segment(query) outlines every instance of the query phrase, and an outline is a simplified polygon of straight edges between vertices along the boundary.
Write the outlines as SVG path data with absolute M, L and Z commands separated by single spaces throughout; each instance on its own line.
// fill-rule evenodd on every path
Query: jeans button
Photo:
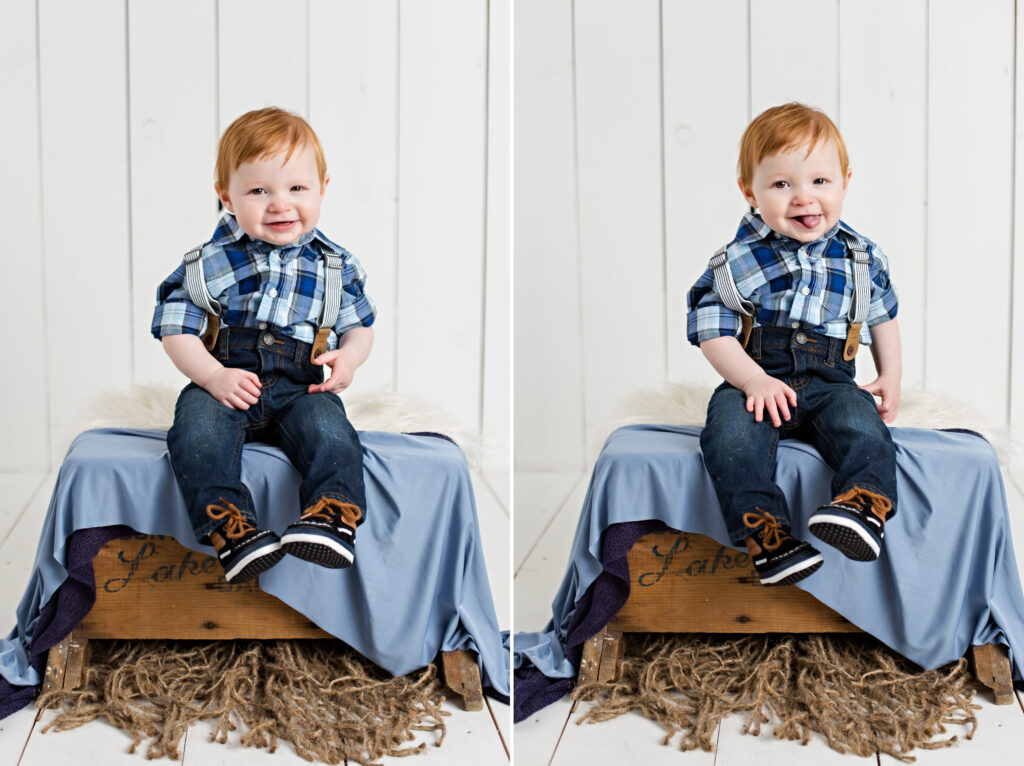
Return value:
M 263 334 L 263 341 L 266 345 L 271 346 L 273 345 L 274 339 L 270 333 Z
M 807 342 L 807 338 L 806 333 L 800 332 L 796 334 L 795 339 L 798 344 L 803 345 Z

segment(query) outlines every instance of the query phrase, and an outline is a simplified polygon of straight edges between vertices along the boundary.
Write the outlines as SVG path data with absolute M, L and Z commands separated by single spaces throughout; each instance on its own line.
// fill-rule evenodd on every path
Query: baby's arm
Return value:
M 246 410 L 259 399 L 261 384 L 256 374 L 246 370 L 225 367 L 208 352 L 198 335 L 186 334 L 165 335 L 161 339 L 165 351 L 177 368 L 193 382 L 204 389 L 219 402 L 234 409 Z
M 878 375 L 874 381 L 861 388 L 882 398 L 878 406 L 878 411 L 884 422 L 890 423 L 895 419 L 899 405 L 902 370 L 900 334 L 896 318 L 869 327 L 872 340 L 871 349 Z
M 746 410 L 754 413 L 755 421 L 761 422 L 766 409 L 774 427 L 781 427 L 782 420 L 790 421 L 789 404 L 796 408 L 797 402 L 796 393 L 782 381 L 769 375 L 747 354 L 734 336 L 721 336 L 699 343 L 702 353 L 718 373 L 729 383 L 747 395 Z
M 365 362 L 368 357 L 373 344 L 374 334 L 372 327 L 358 326 L 349 329 L 343 333 L 335 350 L 326 352 L 313 360 L 314 364 L 327 366 L 331 371 L 327 380 L 318 385 L 309 385 L 308 393 L 328 392 L 339 393 L 347 388 L 352 382 L 356 369 Z

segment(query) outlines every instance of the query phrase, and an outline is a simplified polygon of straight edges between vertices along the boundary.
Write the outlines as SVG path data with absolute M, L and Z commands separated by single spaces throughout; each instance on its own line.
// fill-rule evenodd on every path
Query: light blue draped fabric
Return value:
M 1012 541 L 1004 488 L 996 455 L 988 443 L 974 434 L 894 427 L 892 433 L 897 452 L 898 514 L 886 524 L 883 552 L 877 562 L 853 562 L 807 533 L 809 515 L 831 497 L 831 471 L 809 443 L 783 439 L 778 450 L 777 480 L 789 502 L 795 536 L 817 545 L 824 557 L 824 567 L 797 585 L 896 651 L 925 668 L 934 668 L 962 657 L 970 645 L 994 643 L 1008 646 L 1015 680 L 1021 680 L 1024 655 L 1024 599 Z M 569 564 L 552 606 L 553 618 L 542 632 L 515 634 L 515 667 L 528 661 L 550 678 L 567 678 L 576 674 L 563 649 L 573 607 L 601 571 L 600 544 L 602 532 L 611 524 L 657 519 L 675 529 L 706 535 L 725 545 L 731 544 L 699 449 L 700 428 L 644 425 L 622 427 L 609 437 L 595 465 L 571 549 Z
M 431 663 L 439 650 L 469 649 L 478 652 L 484 682 L 502 695 L 509 695 L 509 656 L 499 629 L 482 552 L 474 497 L 466 460 L 456 445 L 442 438 L 382 432 L 361 432 L 367 500 L 367 518 L 358 531 L 355 567 L 332 571 L 288 556 L 259 578 L 260 589 L 272 594 L 392 674 L 404 674 Z M 82 433 L 72 444 L 60 470 L 38 546 L 36 561 L 18 611 L 16 628 L 0 646 L 0 673 L 13 685 L 33 685 L 40 682 L 28 662 L 27 649 L 39 611 L 66 578 L 66 540 L 76 529 L 126 524 L 140 533 L 171 536 L 188 548 L 212 555 L 212 549 L 196 543 L 167 455 L 164 430 L 98 429 Z M 281 450 L 262 443 L 245 446 L 241 476 L 252 492 L 261 526 L 280 532 L 299 516 L 299 476 Z

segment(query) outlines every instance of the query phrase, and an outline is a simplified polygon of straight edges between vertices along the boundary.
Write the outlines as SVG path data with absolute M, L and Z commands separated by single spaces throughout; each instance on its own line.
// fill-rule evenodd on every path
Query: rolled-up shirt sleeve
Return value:
M 869 250 L 871 261 L 870 265 L 871 297 L 866 325 L 873 326 L 896 318 L 898 311 L 898 294 L 890 279 L 888 259 L 877 245 L 872 243 Z
M 184 286 L 185 266 L 181 263 L 176 270 L 165 280 L 160 285 L 157 290 L 157 302 L 154 312 L 151 328 L 152 335 L 158 339 L 167 335 L 187 334 L 200 335 L 205 330 L 207 319 L 205 311 L 191 302 L 188 291 Z
M 357 258 L 350 253 L 346 252 L 344 254 L 342 299 L 338 319 L 334 326 L 334 331 L 339 338 L 347 330 L 361 326 L 368 327 L 373 325 L 377 311 L 375 305 L 365 290 L 366 274 Z
M 686 326 L 687 338 L 691 344 L 698 346 L 704 341 L 727 335 L 735 336 L 740 331 L 741 323 L 739 314 L 726 306 L 715 289 L 713 272 L 709 267 L 690 290 L 687 297 L 687 307 Z

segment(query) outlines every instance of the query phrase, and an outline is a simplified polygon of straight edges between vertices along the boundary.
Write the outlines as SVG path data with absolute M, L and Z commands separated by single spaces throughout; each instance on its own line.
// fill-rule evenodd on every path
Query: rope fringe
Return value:
M 966 738 L 971 740 L 977 727 L 975 692 L 965 659 L 934 671 L 922 671 L 869 636 L 783 636 L 761 635 L 727 637 L 698 634 L 639 634 L 631 636 L 619 681 L 581 684 L 573 691 L 573 699 L 593 702 L 576 723 L 605 721 L 635 710 L 663 725 L 665 746 L 681 733 L 680 750 L 712 750 L 712 736 L 722 719 L 733 713 L 748 713 L 743 733 L 759 736 L 763 725 L 774 722 L 773 736 L 808 744 L 814 731 L 822 735 L 833 750 L 864 756 L 884 753 L 903 761 L 913 761 L 913 748 L 936 749 L 952 745 L 959 737 L 947 735 L 947 725 L 967 726 Z
M 102 718 L 132 735 L 131 753 L 148 738 L 146 757 L 180 759 L 179 746 L 189 726 L 205 719 L 215 722 L 211 741 L 227 744 L 230 734 L 242 726 L 241 745 L 275 751 L 281 739 L 291 743 L 299 757 L 331 764 L 347 762 L 369 765 L 384 756 L 404 756 L 425 750 L 426 743 L 409 746 L 415 732 L 433 732 L 440 747 L 446 734 L 443 688 L 434 664 L 406 676 L 392 677 L 337 641 L 260 641 L 177 642 L 165 641 L 96 641 L 81 690 L 51 692 L 38 698 L 37 707 L 59 706 L 62 710 L 42 731 L 63 731 Z

